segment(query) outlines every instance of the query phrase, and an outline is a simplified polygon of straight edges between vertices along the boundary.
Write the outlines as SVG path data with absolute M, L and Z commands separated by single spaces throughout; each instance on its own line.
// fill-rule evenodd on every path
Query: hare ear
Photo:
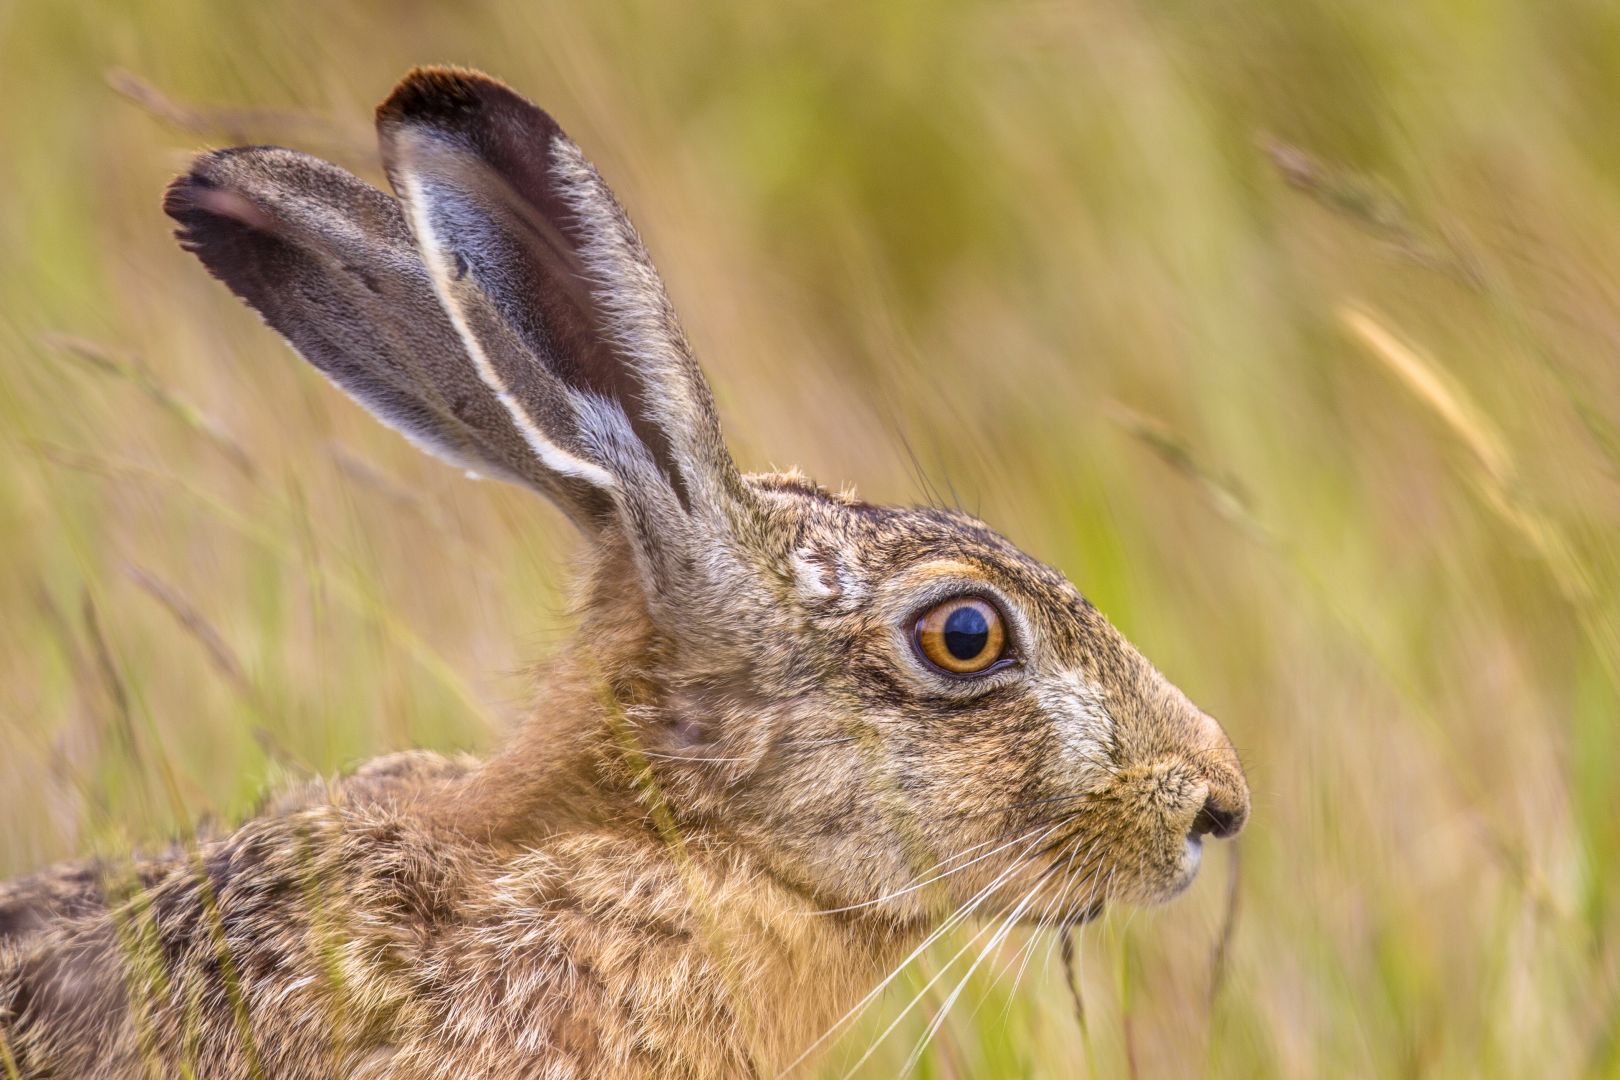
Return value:
M 547 114 L 500 83 L 478 73 L 441 68 L 415 70 L 377 110 L 384 165 L 403 206 L 430 280 L 478 375 L 502 403 L 541 461 L 561 473 L 590 480 L 613 499 L 620 523 L 642 557 L 688 565 L 698 549 L 681 541 L 732 532 L 748 495 L 722 440 L 713 400 L 640 239 L 597 172 Z
M 215 275 L 339 387 L 422 448 L 461 467 L 529 484 L 576 511 L 584 521 L 606 519 L 612 506 L 597 484 L 563 476 L 540 464 L 505 410 L 475 373 L 456 332 L 439 303 L 396 200 L 332 165 L 301 153 L 270 147 L 247 147 L 202 155 L 168 188 L 163 209 L 181 225 L 176 236 Z

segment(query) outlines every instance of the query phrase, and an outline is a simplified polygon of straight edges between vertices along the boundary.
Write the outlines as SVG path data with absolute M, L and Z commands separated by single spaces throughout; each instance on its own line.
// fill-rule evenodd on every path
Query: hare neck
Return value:
M 900 927 L 867 917 L 824 913 L 813 900 L 775 878 L 755 859 L 724 838 L 700 833 L 678 838 L 627 829 L 557 834 L 510 864 L 515 879 L 533 873 L 545 881 L 532 894 L 596 913 L 596 928 L 559 929 L 572 962 L 608 981 L 603 997 L 636 1019 L 626 1029 L 608 1028 L 599 1038 L 641 1040 L 666 1048 L 666 1068 L 696 1076 L 778 1075 L 802 1057 L 807 1061 L 843 1038 L 886 977 L 920 939 L 921 928 Z
M 785 879 L 719 824 L 673 823 L 655 794 L 623 780 L 624 754 L 599 727 L 547 721 L 565 701 L 552 695 L 545 710 L 504 748 L 440 798 L 432 817 L 484 852 L 499 875 L 535 876 L 531 897 L 562 897 L 567 906 L 604 914 L 601 925 L 620 929 L 570 932 L 560 944 L 581 967 L 603 972 L 625 970 L 623 928 L 644 927 L 647 940 L 628 944 L 654 958 L 629 968 L 609 999 L 626 1003 L 665 1039 L 681 1044 L 688 1029 L 703 1031 L 705 1040 L 730 1030 L 729 1065 L 714 1071 L 712 1058 L 693 1075 L 777 1074 L 812 1047 L 824 1049 L 848 1032 L 847 1014 L 863 1012 L 867 997 L 922 938 L 926 925 L 901 924 L 862 912 L 827 912 L 827 904 Z M 586 696 L 590 687 L 553 683 L 554 688 Z M 589 701 L 575 699 L 565 707 L 589 712 Z
M 880 985 L 921 938 L 921 928 L 904 927 L 869 918 L 825 913 L 817 903 L 769 876 L 763 867 L 718 852 L 700 855 L 701 873 L 718 887 L 704 917 L 715 931 L 709 952 L 727 983 L 725 989 L 743 1031 L 750 1032 L 748 1055 L 765 1075 L 777 1075 L 802 1058 L 807 1062 L 839 1043 L 878 997 Z
M 552 925 L 553 944 L 577 969 L 601 973 L 604 1005 L 636 1018 L 629 1025 L 610 1023 L 594 1036 L 607 1042 L 641 1039 L 661 1045 L 694 1076 L 772 1075 L 837 1043 L 888 976 L 922 938 L 926 925 L 900 924 L 862 912 L 836 912 L 780 875 L 736 839 L 704 825 L 673 827 L 624 793 L 583 785 L 573 791 L 574 813 L 541 807 L 539 794 L 508 789 L 500 805 L 514 816 L 478 835 L 460 826 L 461 841 L 479 849 L 492 881 L 504 882 L 474 925 L 497 925 L 507 918 L 531 926 L 536 912 L 555 909 L 593 912 L 591 920 Z M 508 758 L 499 754 L 466 781 L 460 793 L 470 800 L 485 799 L 520 774 Z M 522 896 L 524 911 L 508 911 L 498 896 Z M 580 784 L 560 767 L 551 777 L 559 784 Z M 480 812 L 461 808 L 471 821 Z

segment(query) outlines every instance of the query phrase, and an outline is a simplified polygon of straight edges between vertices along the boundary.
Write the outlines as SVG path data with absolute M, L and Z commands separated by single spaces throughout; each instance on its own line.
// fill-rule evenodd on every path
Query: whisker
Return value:
M 655 759 L 697 764 L 748 764 L 760 762 L 769 753 L 737 756 L 698 754 L 680 754 L 649 750 L 641 750 L 642 756 Z M 797 752 L 829 746 L 843 744 L 854 741 L 857 737 L 853 735 L 783 743 L 770 749 L 786 752 Z
M 1090 792 L 1083 792 L 1017 802 L 984 810 L 956 812 L 946 816 L 954 820 L 959 820 L 991 815 L 1019 809 L 1081 799 L 1091 794 Z
M 1000 852 L 1033 834 L 1034 828 L 1022 835 L 1006 842 L 958 866 L 880 897 L 836 908 L 819 910 L 803 913 L 809 915 L 820 915 L 835 914 L 872 906 L 907 894 L 948 877 Z M 990 843 L 995 841 L 986 841 L 974 847 L 982 847 L 984 843 Z M 961 858 L 960 854 L 952 858 Z
M 861 1014 L 910 964 L 943 935 L 969 915 L 1009 877 L 1023 868 L 1022 859 L 1030 847 L 1040 843 L 1062 824 L 1051 825 L 1032 841 L 1014 862 L 950 916 L 859 1001 L 784 1068 L 783 1075 L 791 1071 L 809 1057 L 830 1036 L 853 1018 Z
M 1047 955 L 1043 961 L 1043 965 L 1050 964 L 1052 950 L 1058 943 L 1058 938 L 1066 936 L 1073 927 L 1072 923 L 1056 925 L 1052 941 L 1049 945 Z M 1079 878 L 1079 884 L 1084 885 L 1095 882 L 1102 869 L 1101 862 L 1089 872 Z M 1081 871 L 1084 871 L 1086 864 L 1101 842 L 1101 837 L 1097 837 L 1087 849 L 1086 855 L 1081 861 Z M 1094 883 L 1088 898 L 1094 899 L 1099 891 Z
M 927 1045 L 938 1031 L 955 1002 L 959 997 L 974 973 L 990 952 L 1002 942 L 1039 890 L 1041 882 L 1037 881 L 1036 885 L 1002 922 L 999 928 L 972 963 L 968 971 L 946 999 L 900 1071 L 901 1076 L 909 1075 L 920 1060 Z
M 1076 820 L 1072 810 L 1060 810 L 1055 816 L 1013 836 L 1012 831 L 971 846 L 939 862 L 921 878 L 877 898 L 805 914 L 828 915 L 863 909 L 906 895 L 980 863 L 1017 845 L 1025 845 L 995 877 L 959 906 L 881 980 L 783 1069 L 786 1076 L 841 1030 L 861 1016 L 892 983 L 942 937 L 975 914 L 995 892 L 1009 880 L 1052 855 L 1051 862 L 1040 870 L 1031 886 L 1006 917 L 983 926 L 943 964 L 858 1057 L 846 1076 L 859 1070 L 931 990 L 988 933 L 990 937 L 931 1020 L 921 1039 L 913 1048 L 902 1073 L 913 1070 L 979 968 L 1009 936 L 1054 877 L 1060 882 L 1048 895 L 1034 923 L 1029 942 L 1022 943 L 1002 969 L 998 979 L 1016 964 L 1015 993 L 1039 945 L 1041 931 L 1054 928 L 1065 932 L 1052 934 L 1047 958 L 1062 936 L 1066 953 L 1073 953 L 1066 932 L 1074 925 L 1058 913 L 1067 910 L 1076 892 L 1088 898 L 1110 894 L 1119 868 L 1115 866 L 1099 881 L 1105 864 L 1092 861 L 1103 838 L 1095 835 L 1088 843 L 1075 843 L 1083 836 L 1086 823 Z M 1037 806 L 1056 806 L 1077 801 L 1090 793 L 1074 792 L 1016 803 L 992 810 L 953 815 L 967 817 Z
M 907 1074 L 915 1067 L 927 1045 L 937 1033 L 949 1011 L 971 980 L 973 974 L 986 958 L 1007 936 L 1045 884 L 1065 864 L 1053 863 L 1042 870 L 1023 899 L 1000 924 L 1000 929 L 971 964 L 967 973 L 947 999 L 901 1071 L 901 1075 Z M 940 971 L 906 1008 L 906 1013 L 919 1002 L 928 989 L 954 965 L 955 961 L 985 933 L 987 927 L 980 930 Z M 904 1016 L 904 1011 L 877 1041 L 887 1036 Z M 867 1056 L 877 1047 L 875 1042 Z
M 1023 959 L 1014 978 L 1011 994 L 1015 996 L 1029 963 L 1038 945 L 1038 931 L 1045 928 L 1048 914 L 1055 910 L 1061 911 L 1066 904 L 1072 891 L 1077 887 L 1083 887 L 1096 875 L 1098 867 L 1086 874 L 1085 869 L 1101 838 L 1095 838 L 1085 849 L 1085 855 L 1080 860 L 1079 872 L 1074 870 L 1074 860 L 1081 850 L 1078 844 L 1071 852 L 1063 871 L 1064 881 L 1037 919 L 1037 933 L 1031 935 L 1028 947 L 1021 951 Z M 1050 963 L 1050 951 L 1045 962 Z M 1010 995 L 1008 1005 L 1010 1009 L 1012 999 Z
M 1008 970 L 1016 964 L 1017 969 L 1011 993 L 1015 994 L 1029 960 L 1039 939 L 1040 931 L 1045 927 L 1048 916 L 1066 897 L 1069 887 L 1073 881 L 1068 869 L 1079 850 L 1078 846 L 1071 850 L 1068 860 L 1064 864 L 1063 880 L 1059 888 L 1055 889 L 1035 919 L 1033 927 L 1027 941 L 1016 950 L 1011 958 L 996 975 L 997 981 L 1005 977 Z M 1011 1009 L 1012 999 L 1010 995 L 1003 1013 Z
M 954 954 L 940 968 L 918 991 L 911 1000 L 894 1018 L 888 1026 L 873 1041 L 862 1055 L 845 1074 L 845 1080 L 854 1075 L 930 990 L 979 939 L 994 928 L 995 923 L 988 923 L 977 932 Z

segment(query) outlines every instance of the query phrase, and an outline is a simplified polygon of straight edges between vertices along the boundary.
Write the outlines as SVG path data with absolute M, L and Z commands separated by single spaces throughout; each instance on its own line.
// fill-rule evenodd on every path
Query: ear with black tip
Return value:
M 187 249 L 322 372 L 365 407 L 428 451 L 466 469 L 528 484 L 566 506 L 586 526 L 607 520 L 612 507 L 599 485 L 564 475 L 540 463 L 508 412 L 477 376 L 458 335 L 437 299 L 396 200 L 337 167 L 304 154 L 272 147 L 246 147 L 202 155 L 167 190 L 163 209 L 180 225 L 176 236 Z
M 609 493 L 635 549 L 656 576 L 691 563 L 699 547 L 733 531 L 749 497 L 723 442 L 710 390 L 695 362 L 641 241 L 596 170 L 547 114 L 496 80 L 474 72 L 437 68 L 412 71 L 377 110 L 382 157 L 435 290 L 479 375 L 507 407 L 539 456 L 561 471 L 590 477 Z

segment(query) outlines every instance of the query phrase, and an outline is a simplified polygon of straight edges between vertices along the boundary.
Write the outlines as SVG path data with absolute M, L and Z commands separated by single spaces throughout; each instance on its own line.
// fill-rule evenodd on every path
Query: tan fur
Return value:
M 131 876 L 72 866 L 0 889 L 0 1029 L 24 1076 L 375 1077 L 771 1076 L 793 1063 L 952 912 L 1063 927 L 1087 920 L 1104 901 L 1158 902 L 1191 881 L 1201 834 L 1236 832 L 1249 810 L 1242 770 L 1221 729 L 1168 683 L 1063 578 L 956 511 L 873 507 L 792 476 L 740 476 L 726 456 L 710 398 L 638 239 L 598 176 L 545 115 L 482 75 L 437 69 L 411 75 L 380 112 L 386 158 L 404 210 L 335 170 L 276 150 L 206 156 L 169 196 L 186 245 L 342 387 L 431 448 L 533 486 L 568 508 L 593 542 L 575 642 L 547 665 L 539 708 L 487 762 L 416 753 L 380 759 L 346 779 L 281 795 L 239 830 L 137 863 Z M 945 678 L 915 655 L 907 629 L 924 606 L 966 592 L 991 600 L 1006 618 L 1016 663 L 978 679 Z M 430 266 L 403 257 L 413 227 Z M 513 314 L 535 304 L 543 334 Z

